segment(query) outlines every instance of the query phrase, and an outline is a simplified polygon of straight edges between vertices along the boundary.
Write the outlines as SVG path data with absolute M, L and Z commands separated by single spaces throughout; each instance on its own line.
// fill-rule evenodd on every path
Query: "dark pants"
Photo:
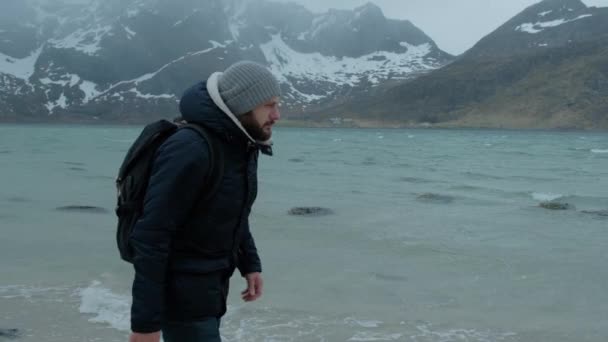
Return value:
M 219 333 L 220 319 L 213 317 L 204 320 L 193 322 L 170 322 L 163 325 L 162 332 L 164 342 L 221 342 L 220 331 Z

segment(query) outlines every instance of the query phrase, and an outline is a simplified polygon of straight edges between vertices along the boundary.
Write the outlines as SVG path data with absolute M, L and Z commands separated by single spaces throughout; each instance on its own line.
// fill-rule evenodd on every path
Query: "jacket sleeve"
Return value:
M 244 230 L 243 235 L 239 248 L 238 262 L 237 266 L 242 276 L 255 272 L 262 272 L 261 261 L 259 256 L 257 250 L 254 239 L 250 231 L 248 219 L 247 219 Z
M 131 327 L 133 332 L 146 333 L 159 331 L 164 311 L 166 278 L 170 246 L 175 231 L 185 224 L 188 215 L 198 197 L 199 191 L 202 187 L 205 175 L 208 170 L 208 151 L 205 140 L 196 138 L 197 132 L 185 129 L 171 136 L 158 150 L 152 167 L 151 174 L 145 198 L 142 216 L 135 225 L 129 242 L 134 249 L 134 261 L 135 277 L 132 288 Z

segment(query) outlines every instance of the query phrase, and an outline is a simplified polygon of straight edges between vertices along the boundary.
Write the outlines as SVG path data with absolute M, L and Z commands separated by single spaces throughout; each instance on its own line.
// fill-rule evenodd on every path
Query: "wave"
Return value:
M 7 286 L 0 286 L 0 298 L 5 299 L 14 299 L 18 298 L 22 299 L 33 300 L 38 298 L 42 298 L 51 297 L 57 299 L 61 293 L 65 294 L 69 290 L 64 287 L 38 287 L 30 286 L 11 285 Z
M 310 313 L 291 310 L 281 310 L 268 307 L 252 307 L 241 305 L 230 305 L 223 321 L 222 338 L 227 342 L 248 341 L 260 336 L 274 336 L 273 340 L 288 341 L 296 341 L 317 339 L 326 340 L 372 341 L 396 341 L 408 336 L 414 339 L 448 341 L 464 339 L 471 342 L 494 341 L 517 341 L 517 334 L 486 331 L 479 331 L 475 329 L 458 329 L 438 330 L 429 323 L 399 321 L 393 322 L 384 322 L 379 320 L 349 316 L 344 318 L 316 316 Z M 107 324 L 119 331 L 129 331 L 130 300 L 129 296 L 117 294 L 106 288 L 98 281 L 93 281 L 90 286 L 77 291 L 81 301 L 79 310 L 82 314 L 93 315 L 88 322 Z
M 416 327 L 419 332 L 420 333 L 410 336 L 414 341 L 418 341 L 419 338 L 432 341 L 470 341 L 519 341 L 517 334 L 512 332 L 500 333 L 496 333 L 489 331 L 480 331 L 473 329 L 453 329 L 440 331 L 438 330 L 433 330 L 432 326 L 428 324 L 423 325 L 419 325 Z
M 400 177 L 399 180 L 400 181 L 409 183 L 422 184 L 432 183 L 436 181 L 434 181 L 429 179 L 414 177 Z
M 531 195 L 534 200 L 542 202 L 553 201 L 554 201 L 563 197 L 564 196 L 560 194 L 546 193 L 533 192 Z
M 320 317 L 314 314 L 289 310 L 279 310 L 270 308 L 250 309 L 230 307 L 224 321 L 222 338 L 227 342 L 250 341 L 256 340 L 275 341 L 295 342 L 302 341 L 391 341 L 429 341 L 514 342 L 519 340 L 516 333 L 461 328 L 449 329 L 438 329 L 429 323 L 417 321 L 401 321 L 397 318 L 389 322 L 366 318 L 352 317 L 341 318 L 335 317 Z M 272 336 L 272 339 L 265 339 L 260 336 Z
M 591 149 L 590 151 L 593 153 L 603 154 L 608 153 L 608 149 Z
M 93 323 L 102 323 L 107 324 L 116 329 L 122 331 L 130 331 L 130 310 L 131 300 L 129 296 L 116 294 L 110 290 L 103 287 L 100 281 L 94 281 L 91 285 L 76 292 L 80 297 L 81 301 L 79 309 L 80 313 L 94 315 L 89 321 Z
M 123 143 L 125 144 L 129 143 L 129 144 L 134 142 L 134 140 L 132 139 L 118 139 L 108 138 L 104 138 L 105 141 L 119 143 Z
M 488 174 L 472 172 L 471 171 L 468 171 L 461 173 L 468 177 L 476 179 L 498 180 L 502 180 L 505 178 L 503 177 L 497 176 Z
M 562 205 L 566 207 L 569 206 L 587 213 L 603 213 L 607 211 L 608 205 L 608 197 L 599 197 L 576 195 L 567 194 L 567 195 L 548 193 L 533 192 L 528 194 L 536 201 L 542 204 L 549 204 Z
M 423 193 L 421 194 L 417 194 L 416 199 L 421 202 L 429 203 L 448 204 L 454 201 L 455 197 L 449 195 L 433 193 Z

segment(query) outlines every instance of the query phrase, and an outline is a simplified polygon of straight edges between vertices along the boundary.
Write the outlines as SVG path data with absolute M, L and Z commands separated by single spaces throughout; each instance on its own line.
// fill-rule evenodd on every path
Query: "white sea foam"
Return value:
M 591 149 L 591 152 L 594 153 L 608 153 L 608 149 Z
M 380 326 L 383 322 L 382 321 L 372 320 L 361 320 L 349 317 L 344 320 L 344 322 L 348 325 L 359 327 L 370 328 L 376 328 Z
M 546 193 L 541 193 L 535 192 L 531 194 L 534 200 L 543 202 L 548 201 L 552 201 L 560 198 L 564 196 L 560 194 Z
M 347 341 L 395 341 L 400 339 L 404 335 L 397 333 L 387 334 L 383 333 L 369 332 L 358 332 L 352 337 Z
M 419 332 L 420 333 L 410 336 L 411 340 L 416 341 L 436 341 L 440 342 L 461 341 L 497 342 L 502 341 L 512 341 L 516 340 L 517 334 L 509 332 L 505 333 L 484 332 L 473 329 L 453 329 L 441 331 L 432 329 L 434 328 L 429 325 L 420 325 L 416 327 Z
M 104 288 L 100 282 L 94 281 L 90 286 L 83 289 L 78 290 L 77 294 L 81 297 L 81 301 L 79 309 L 81 313 L 95 315 L 89 321 L 95 323 L 102 323 L 107 324 L 116 329 L 123 331 L 129 331 L 130 327 L 130 297 L 126 295 L 115 294 L 111 290 Z
M 58 294 L 62 292 L 66 292 L 68 289 L 61 287 L 43 287 L 23 286 L 12 285 L 8 286 L 4 286 L 0 287 L 0 298 L 5 299 L 25 299 L 29 301 L 33 301 L 38 298 L 49 297 L 49 294 L 52 294 L 53 300 L 57 301 L 61 301 Z

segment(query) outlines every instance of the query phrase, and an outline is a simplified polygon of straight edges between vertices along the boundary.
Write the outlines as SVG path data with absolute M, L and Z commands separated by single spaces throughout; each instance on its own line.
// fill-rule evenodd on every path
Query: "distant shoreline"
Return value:
M 390 123 L 374 121 L 360 121 L 349 124 L 333 124 L 330 122 L 320 122 L 301 120 L 282 120 L 274 126 L 279 129 L 284 128 L 327 129 L 377 129 L 406 130 L 410 129 L 421 130 L 471 130 L 488 131 L 492 130 L 503 131 L 528 131 L 551 132 L 608 132 L 608 128 L 590 128 L 574 127 L 570 128 L 558 127 L 526 127 L 482 126 L 460 125 L 452 123 L 438 123 L 434 124 L 426 123 L 417 123 L 413 124 L 403 123 Z M 115 120 L 102 120 L 88 119 L 67 120 L 63 119 L 55 120 L 8 120 L 4 118 L 0 118 L 0 125 L 65 126 L 83 126 L 140 127 L 162 118 L 152 118 L 148 121 L 140 120 L 125 121 Z M 164 118 L 170 121 L 171 118 Z

